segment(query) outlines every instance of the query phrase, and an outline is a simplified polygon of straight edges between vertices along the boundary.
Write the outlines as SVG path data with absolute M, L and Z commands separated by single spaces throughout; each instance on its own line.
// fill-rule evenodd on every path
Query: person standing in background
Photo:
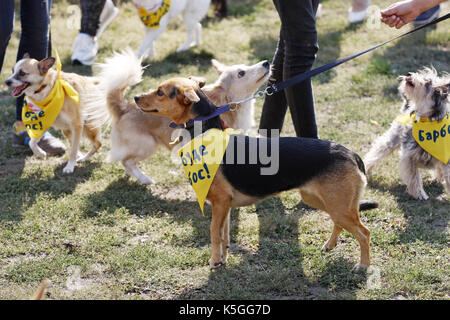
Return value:
M 392 27 L 394 27 L 398 29 L 413 21 L 416 24 L 424 24 L 436 19 L 439 14 L 440 8 L 439 4 L 446 0 L 408 0 L 394 3 L 385 9 L 381 11 L 381 21 Z
M 51 0 L 20 0 L 20 12 L 21 30 L 19 46 L 17 54 L 17 61 L 21 60 L 27 52 L 31 58 L 39 60 L 43 59 L 51 55 L 50 32 L 50 16 Z M 0 3 L 0 72 L 2 69 L 6 50 L 14 28 L 14 0 L 2 0 Z M 22 121 L 22 109 L 24 101 L 24 94 L 16 99 L 16 119 L 13 128 L 13 137 L 12 146 L 28 145 L 29 139 Z M 64 154 L 65 150 L 64 144 L 48 132 L 39 141 L 39 145 L 48 155 L 59 155 Z
M 92 65 L 96 60 L 98 49 L 98 40 L 106 28 L 119 13 L 119 9 L 115 7 L 112 0 L 80 0 L 81 12 L 82 11 L 80 32 L 75 39 L 72 48 L 72 55 L 71 59 L 73 64 Z
M 310 70 L 315 60 L 318 49 L 318 43 L 315 20 L 316 13 L 320 0 L 292 0 L 288 1 L 278 0 L 273 0 L 281 21 L 281 25 L 278 43 L 272 64 L 271 77 L 268 85 L 276 84 Z M 318 133 L 315 116 L 313 92 L 311 78 L 302 82 L 266 97 L 263 106 L 259 129 L 266 129 L 270 137 L 270 129 L 282 129 L 287 109 L 289 108 L 297 136 L 302 137 L 318 138 Z

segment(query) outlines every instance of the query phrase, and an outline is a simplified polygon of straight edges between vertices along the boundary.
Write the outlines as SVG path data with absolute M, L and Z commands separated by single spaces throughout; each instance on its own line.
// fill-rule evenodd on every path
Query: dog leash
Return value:
M 186 124 L 178 125 L 172 122 L 170 125 L 171 128 L 184 128 L 193 125 L 194 122 L 207 120 L 217 116 L 229 110 L 233 110 L 231 106 L 236 106 L 245 102 L 258 98 L 263 98 L 265 95 L 270 96 L 278 92 L 308 79 L 338 66 L 346 62 L 376 49 L 398 39 L 411 34 L 420 30 L 436 24 L 449 18 L 450 18 L 450 13 L 449 13 L 433 21 L 402 34 L 392 39 L 391 39 L 360 52 L 324 65 L 293 77 L 281 83 L 269 85 L 263 90 L 258 91 L 252 96 L 243 100 L 225 105 L 217 108 L 217 110 L 212 114 L 208 116 L 198 117 L 189 121 Z
M 348 61 L 356 58 L 364 54 L 374 50 L 398 39 L 411 34 L 425 28 L 450 18 L 450 13 L 449 13 L 433 21 L 422 26 L 416 28 L 398 36 L 392 39 L 376 45 L 370 48 L 355 54 L 324 65 L 291 78 L 283 82 L 277 84 L 273 84 L 267 87 L 263 92 L 266 95 L 272 95 L 277 92 L 285 89 L 312 77 L 336 67 Z M 260 93 L 254 98 L 260 97 L 262 93 Z
M 177 125 L 176 123 L 172 122 L 168 125 L 172 128 L 185 128 L 193 126 L 195 121 L 196 122 L 201 121 L 205 121 L 215 117 L 230 110 L 231 108 L 230 104 L 228 104 L 217 108 L 216 109 L 213 113 L 207 116 L 200 116 L 190 120 L 186 123 L 185 124 Z

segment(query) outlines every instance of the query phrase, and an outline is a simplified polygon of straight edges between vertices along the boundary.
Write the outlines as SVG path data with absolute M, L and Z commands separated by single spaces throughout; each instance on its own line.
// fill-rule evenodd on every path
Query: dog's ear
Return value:
M 200 101 L 200 99 L 193 88 L 190 88 L 183 91 L 183 104 L 185 105 L 189 105 L 196 102 Z
M 212 59 L 211 62 L 213 67 L 217 70 L 219 74 L 223 73 L 225 70 L 226 66 L 215 59 Z
M 27 51 L 23 56 L 22 60 L 23 59 L 29 59 L 30 57 L 30 55 Z
M 202 77 L 193 76 L 189 76 L 188 79 L 192 80 L 198 83 L 199 87 L 202 88 L 204 87 L 206 83 L 206 79 Z
M 55 58 L 51 57 L 47 58 L 46 58 L 40 61 L 39 60 L 38 67 L 39 71 L 41 74 L 42 75 L 48 72 L 49 69 L 53 66 L 55 62 Z
M 450 83 L 443 85 L 437 88 L 437 90 L 442 97 L 444 99 L 445 99 L 449 96 L 450 92 Z

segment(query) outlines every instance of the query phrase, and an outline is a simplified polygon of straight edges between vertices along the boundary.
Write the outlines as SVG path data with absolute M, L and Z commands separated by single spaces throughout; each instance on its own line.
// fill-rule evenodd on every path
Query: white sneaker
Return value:
M 321 17 L 322 15 L 322 4 L 319 4 L 318 7 L 318 9 L 317 9 L 315 18 L 317 19 Z
M 72 48 L 72 57 L 71 55 L 72 64 L 77 64 L 77 63 L 85 65 L 92 65 L 96 58 L 98 50 L 97 40 L 96 37 L 92 37 L 87 34 L 83 33 L 79 33 L 75 39 Z
M 99 27 L 96 34 L 96 38 L 99 39 L 102 34 L 105 30 L 106 28 L 118 14 L 119 13 L 119 9 L 115 7 L 112 1 L 113 0 L 106 0 L 105 5 L 101 13 L 99 20 L 100 20 L 99 25 Z
M 368 10 L 368 8 L 365 9 L 361 11 L 357 11 L 357 12 L 352 11 L 352 8 L 350 8 L 348 18 L 350 23 L 357 23 L 362 22 L 365 18 L 367 14 Z

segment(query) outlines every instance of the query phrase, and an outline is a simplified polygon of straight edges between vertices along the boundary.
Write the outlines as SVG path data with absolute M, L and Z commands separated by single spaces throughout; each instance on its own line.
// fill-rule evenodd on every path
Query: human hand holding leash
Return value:
M 412 21 L 422 13 L 444 1 L 445 0 L 407 0 L 394 3 L 381 12 L 381 21 L 385 23 L 391 27 L 400 28 Z

